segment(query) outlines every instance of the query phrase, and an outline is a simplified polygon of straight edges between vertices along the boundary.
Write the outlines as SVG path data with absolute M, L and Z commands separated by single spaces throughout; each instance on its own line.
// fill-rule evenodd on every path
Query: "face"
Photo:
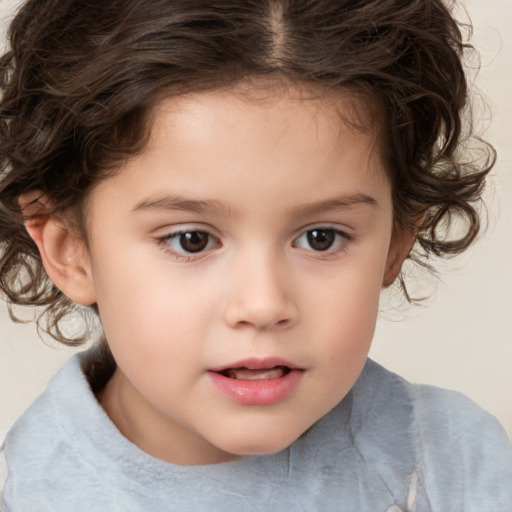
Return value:
M 384 275 L 389 268 L 392 225 L 391 190 L 373 133 L 356 130 L 340 119 L 351 114 L 342 100 L 303 100 L 298 91 L 275 93 L 272 97 L 245 99 L 231 91 L 216 91 L 164 101 L 154 110 L 151 138 L 145 152 L 127 162 L 118 174 L 100 183 L 90 195 L 87 206 L 88 251 L 84 265 L 89 274 L 104 332 L 119 367 L 101 395 L 102 405 L 123 434 L 152 455 L 179 464 L 202 464 L 233 460 L 240 456 L 273 452 L 286 448 L 343 398 L 357 379 L 370 347 Z

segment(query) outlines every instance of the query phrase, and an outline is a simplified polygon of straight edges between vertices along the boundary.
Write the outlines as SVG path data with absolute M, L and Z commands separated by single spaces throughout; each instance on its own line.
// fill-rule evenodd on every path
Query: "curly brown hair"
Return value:
M 395 225 L 412 231 L 414 218 L 425 215 L 410 256 L 426 266 L 431 255 L 442 256 L 457 254 L 467 248 L 479 231 L 478 203 L 486 176 L 495 161 L 492 147 L 480 141 L 480 158 L 468 157 L 468 148 L 477 139 L 462 128 L 463 115 L 467 112 L 467 85 L 462 60 L 469 49 L 449 7 L 438 0 L 29 0 L 20 9 L 9 28 L 10 49 L 0 59 L 1 102 L 0 107 L 0 285 L 10 304 L 44 306 L 44 329 L 61 341 L 71 343 L 79 341 L 65 336 L 59 327 L 73 306 L 45 274 L 37 248 L 24 229 L 18 199 L 21 194 L 38 189 L 47 195 L 58 212 L 80 208 L 92 187 L 128 158 L 143 149 L 148 137 L 148 113 L 160 98 L 230 86 L 247 79 L 260 78 L 306 84 L 323 91 L 354 91 L 382 111 L 383 146 L 393 186 Z M 454 236 L 447 227 L 455 217 L 467 226 L 462 235 Z

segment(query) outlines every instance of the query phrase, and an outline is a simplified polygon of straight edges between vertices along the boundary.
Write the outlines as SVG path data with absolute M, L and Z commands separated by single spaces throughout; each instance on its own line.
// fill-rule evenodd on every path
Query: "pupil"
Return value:
M 318 251 L 324 251 L 329 249 L 333 245 L 335 238 L 335 234 L 333 230 L 316 229 L 308 232 L 307 236 L 309 245 L 314 249 Z
M 180 234 L 180 244 L 183 249 L 188 252 L 192 253 L 201 251 L 205 249 L 208 243 L 208 234 L 203 232 L 188 232 Z

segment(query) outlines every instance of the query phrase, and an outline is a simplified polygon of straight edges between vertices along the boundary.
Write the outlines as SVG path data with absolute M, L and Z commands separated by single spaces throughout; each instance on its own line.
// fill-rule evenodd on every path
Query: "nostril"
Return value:
M 241 320 L 237 321 L 235 326 L 241 328 L 248 327 L 252 325 L 251 322 L 244 320 Z
M 224 318 L 229 327 L 241 329 L 248 327 L 259 330 L 265 330 L 279 328 L 286 328 L 293 324 L 297 316 L 297 308 L 294 302 L 284 295 L 268 297 L 263 297 L 252 290 L 236 300 L 230 300 L 226 305 L 224 311 Z
M 245 320 L 239 320 L 234 326 L 239 329 L 250 328 L 255 328 L 259 330 L 266 330 L 278 328 L 284 328 L 291 324 L 290 319 L 286 318 L 275 321 L 258 319 L 253 321 Z

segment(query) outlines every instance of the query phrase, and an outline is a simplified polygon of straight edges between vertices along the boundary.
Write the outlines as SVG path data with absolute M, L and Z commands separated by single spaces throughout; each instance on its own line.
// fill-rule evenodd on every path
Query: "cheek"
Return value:
M 357 379 L 366 360 L 374 333 L 377 314 L 380 287 L 376 283 L 376 279 L 368 279 L 363 276 L 350 276 L 332 283 L 327 292 L 321 297 L 317 295 L 317 302 L 313 296 L 308 309 L 317 311 L 312 320 L 311 336 L 304 343 L 309 346 L 306 350 L 313 351 L 316 363 L 310 379 L 313 400 L 311 406 L 315 417 L 323 415 L 345 397 Z
M 143 361 L 157 368 L 164 361 L 172 361 L 176 367 L 189 360 L 192 353 L 199 351 L 207 327 L 213 323 L 214 308 L 218 301 L 206 293 L 191 293 L 190 290 L 201 290 L 201 282 L 193 276 L 185 279 L 164 260 L 157 258 L 149 263 L 147 259 L 131 257 L 130 264 L 123 267 L 123 262 L 104 260 L 101 271 L 96 277 L 98 307 L 104 331 L 112 351 L 119 363 L 131 361 L 136 364 Z
M 335 318 L 347 329 L 361 329 L 364 333 L 368 327 L 373 328 L 377 313 L 385 266 L 385 250 L 380 252 L 360 251 L 340 263 L 340 269 L 324 280 L 321 286 L 310 286 L 310 308 L 316 309 L 321 317 L 328 315 Z
M 362 258 L 358 258 L 358 264 L 347 266 L 346 271 L 342 272 L 323 287 L 310 294 L 308 309 L 315 311 L 314 320 L 315 329 L 322 334 L 319 338 L 327 344 L 326 351 L 331 357 L 330 364 L 342 368 L 345 373 L 352 374 L 351 366 L 355 364 L 357 376 L 359 363 L 363 363 L 369 350 L 374 333 L 377 318 L 382 278 L 384 266 L 383 259 L 364 262 Z

